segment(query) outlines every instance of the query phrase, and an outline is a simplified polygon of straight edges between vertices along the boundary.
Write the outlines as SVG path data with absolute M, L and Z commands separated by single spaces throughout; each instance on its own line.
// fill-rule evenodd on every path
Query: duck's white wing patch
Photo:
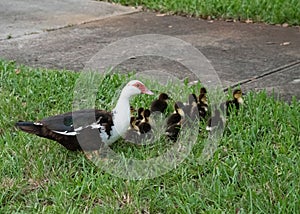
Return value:
M 103 126 L 102 125 L 97 123 L 92 123 L 94 124 L 91 124 L 87 126 L 86 127 L 86 128 L 89 127 L 92 129 L 97 129 L 101 128 L 102 130 Z
M 84 129 L 83 128 L 82 126 L 80 127 L 79 127 L 73 130 L 76 132 L 78 132 Z
M 82 126 L 75 129 L 73 129 L 75 130 L 71 132 L 69 131 L 60 131 L 52 130 L 53 132 L 64 135 L 69 136 L 74 136 L 81 133 L 79 132 L 82 131 L 84 129 L 90 128 L 91 129 L 100 129 L 101 131 L 100 130 L 100 135 L 106 135 L 102 137 L 104 137 L 107 138 L 108 136 L 105 131 L 105 130 L 104 126 L 99 125 L 101 124 L 94 123 L 87 126 L 83 127 Z
M 34 122 L 33 124 L 37 126 L 43 126 L 43 124 L 39 122 Z
M 78 134 L 78 132 L 74 131 L 75 132 L 62 131 L 58 131 L 52 130 L 53 132 L 64 135 L 69 136 L 74 136 Z

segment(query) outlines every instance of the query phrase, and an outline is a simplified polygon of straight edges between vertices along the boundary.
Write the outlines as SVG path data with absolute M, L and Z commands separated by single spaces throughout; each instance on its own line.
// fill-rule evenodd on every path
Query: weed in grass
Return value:
M 36 120 L 50 115 L 72 111 L 73 89 L 79 74 L 63 71 L 48 71 L 19 66 L 12 62 L 0 61 L 0 166 L 0 212 L 51 213 L 55 212 L 86 213 L 92 212 L 111 213 L 117 212 L 128 213 L 172 213 L 231 212 L 295 213 L 299 211 L 300 156 L 300 120 L 299 116 L 300 106 L 299 100 L 293 99 L 290 104 L 277 100 L 263 92 L 249 93 L 244 97 L 245 103 L 238 115 L 232 114 L 227 121 L 227 125 L 216 151 L 209 161 L 200 164 L 197 160 L 202 155 L 203 141 L 207 137 L 207 133 L 200 134 L 188 157 L 178 166 L 164 175 L 152 179 L 134 181 L 115 177 L 97 167 L 87 160 L 82 153 L 70 152 L 54 142 L 21 132 L 14 128 L 14 122 L 20 119 Z M 121 140 L 111 147 L 115 152 L 140 159 L 157 155 L 161 147 L 167 144 L 163 141 L 153 147 L 130 145 Z M 113 106 L 115 90 L 130 76 L 122 75 L 112 75 L 105 79 L 98 95 L 100 99 L 105 93 L 106 101 L 96 105 L 107 109 Z M 137 106 L 149 104 L 151 98 L 132 99 L 132 104 Z M 190 89 L 183 88 L 188 95 Z

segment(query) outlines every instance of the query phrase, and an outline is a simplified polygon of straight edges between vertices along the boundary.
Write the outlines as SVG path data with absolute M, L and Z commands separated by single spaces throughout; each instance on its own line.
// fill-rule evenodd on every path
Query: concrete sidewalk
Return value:
M 14 0 L 10 1 L 0 1 L 0 39 L 10 38 L 10 37 L 14 38 L 26 35 L 37 34 L 45 31 L 49 31 L 69 26 L 76 25 L 109 17 L 118 15 L 131 13 L 137 11 L 136 9 L 129 7 L 125 7 L 118 5 L 114 5 L 104 2 L 89 0 L 62 0 L 64 1 L 54 0 L 49 1 L 43 0 Z
M 110 44 L 124 38 L 144 34 L 160 34 L 172 36 L 183 40 L 191 44 L 203 53 L 212 64 L 225 87 L 241 83 L 244 90 L 259 90 L 264 88 L 271 92 L 273 90 L 286 100 L 289 101 L 293 95 L 300 99 L 300 27 L 285 27 L 262 24 L 250 24 L 219 21 L 212 21 L 176 16 L 170 16 L 147 12 L 137 12 L 131 8 L 126 8 L 101 2 L 104 13 L 103 17 L 109 16 L 111 18 L 99 19 L 96 13 L 91 19 L 87 10 L 77 8 L 76 13 L 80 13 L 83 18 L 73 23 L 73 27 L 63 21 L 75 19 L 76 15 L 68 12 L 68 6 L 60 8 L 60 12 L 66 19 L 57 18 L 57 24 L 47 23 L 47 27 L 52 31 L 43 31 L 46 25 L 36 23 L 34 28 L 30 28 L 30 20 L 14 24 L 10 20 L 0 19 L 0 26 L 11 25 L 19 33 L 11 33 L 13 38 L 7 39 L 7 32 L 1 32 L 1 36 L 6 38 L 0 41 L 0 58 L 12 60 L 31 66 L 74 70 L 79 71 L 84 68 L 86 62 L 100 50 Z M 122 70 L 135 70 L 139 71 L 150 70 L 161 70 L 171 73 L 181 79 L 189 75 L 187 69 L 180 64 L 157 57 L 138 57 L 126 61 L 119 66 Z M 27 11 L 23 11 L 24 16 L 32 14 L 32 10 L 29 6 Z M 10 11 L 10 6 L 5 11 L 16 16 L 19 12 Z M 76 0 L 78 2 L 95 4 L 100 2 Z M 25 28 L 18 27 L 19 25 L 28 26 L 29 32 L 37 32 L 28 34 Z M 51 8 L 47 7 L 49 14 L 51 14 Z M 116 16 L 110 16 L 112 10 Z M 95 11 L 97 6 L 92 6 Z M 103 5 L 107 6 L 106 10 Z

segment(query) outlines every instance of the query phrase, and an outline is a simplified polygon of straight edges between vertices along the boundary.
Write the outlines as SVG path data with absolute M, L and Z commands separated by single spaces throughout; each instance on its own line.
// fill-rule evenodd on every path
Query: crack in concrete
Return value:
M 290 68 L 296 67 L 296 66 L 300 65 L 300 60 L 297 60 L 295 61 L 276 68 L 269 71 L 263 72 L 262 74 L 254 76 L 250 78 L 245 79 L 237 82 L 223 89 L 224 92 L 227 92 L 229 88 L 233 88 L 239 86 L 239 85 L 243 85 L 247 83 L 253 82 L 265 77 L 272 75 Z

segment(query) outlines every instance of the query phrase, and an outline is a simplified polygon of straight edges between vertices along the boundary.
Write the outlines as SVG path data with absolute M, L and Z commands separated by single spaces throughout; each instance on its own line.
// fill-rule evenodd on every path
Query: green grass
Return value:
M 120 3 L 124 5 L 128 5 L 137 6 L 141 5 L 149 9 L 165 13 L 168 12 L 172 14 L 179 14 L 196 16 L 204 18 L 210 17 L 214 19 L 218 18 L 225 19 L 231 18 L 244 21 L 250 19 L 256 22 L 264 22 L 272 24 L 279 24 L 288 23 L 291 25 L 300 25 L 300 0 L 202 0 L 204 1 L 196 0 L 110 0 L 111 2 Z
M 238 116 L 233 115 L 228 120 L 227 127 L 215 153 L 209 161 L 200 164 L 196 161 L 201 155 L 205 133 L 201 134 L 190 155 L 175 169 L 154 179 L 134 181 L 115 177 L 95 166 L 81 153 L 68 151 L 54 142 L 21 132 L 14 128 L 14 123 L 19 120 L 36 120 L 51 115 L 70 111 L 72 107 L 74 85 L 80 74 L 64 71 L 49 71 L 19 66 L 12 62 L 0 61 L 0 190 L 0 213 L 11 213 L 15 212 L 30 213 L 134 213 L 234 213 L 238 210 L 242 213 L 297 213 L 300 209 L 299 197 L 300 169 L 300 117 L 300 102 L 295 99 L 289 104 L 277 100 L 263 92 L 246 94 L 245 103 Z M 131 75 L 115 75 L 104 79 L 98 96 L 109 95 L 106 101 L 96 104 L 104 108 L 110 108 L 113 104 L 114 91 Z M 152 152 L 146 147 L 138 147 L 121 141 L 112 146 L 113 150 L 121 154 L 138 157 L 145 152 Z M 132 101 L 133 105 L 147 104 L 150 100 L 149 96 L 140 97 Z M 160 142 L 163 147 L 168 142 Z

